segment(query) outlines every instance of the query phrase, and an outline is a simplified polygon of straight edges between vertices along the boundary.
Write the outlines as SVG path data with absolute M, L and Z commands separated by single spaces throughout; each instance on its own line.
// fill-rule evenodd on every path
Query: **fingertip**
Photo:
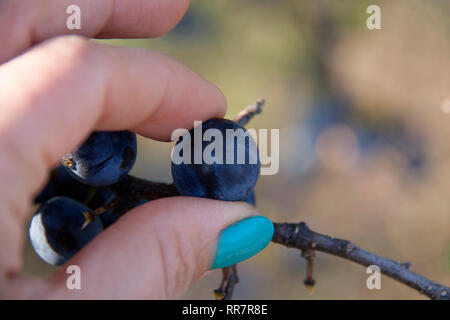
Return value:
M 175 27 L 180 21 L 186 13 L 188 9 L 190 4 L 190 0 L 177 0 L 173 1 L 167 1 L 170 2 L 167 10 L 172 17 L 166 20 L 166 23 L 156 27 L 154 31 L 156 37 L 161 36 L 167 33 Z
M 110 38 L 119 35 L 122 37 L 158 37 L 164 35 L 176 26 L 188 9 L 190 0 L 158 0 L 148 1 L 144 0 L 136 1 L 127 1 L 116 1 L 113 11 L 107 24 L 96 37 L 99 38 Z
M 273 237 L 274 229 L 273 223 L 267 218 L 260 215 L 256 215 L 239 221 L 229 226 L 222 231 L 217 242 L 217 248 L 213 253 L 214 259 L 210 269 L 222 268 L 234 265 L 255 255 L 265 248 L 269 243 Z
M 218 87 L 211 83 L 217 90 L 216 89 L 217 113 L 217 117 L 224 117 L 227 111 L 227 102 L 226 98 L 224 94 Z
M 137 126 L 131 129 L 144 136 L 161 141 L 169 142 L 173 131 L 181 128 L 189 130 L 194 127 L 194 121 L 206 121 L 212 118 L 220 118 L 225 116 L 227 109 L 227 101 L 225 96 L 221 90 L 210 81 L 192 71 L 176 61 L 170 59 L 170 63 L 166 64 L 167 67 L 161 72 L 167 80 L 167 85 L 165 89 L 161 90 L 162 95 L 159 101 L 159 107 Z M 167 56 L 160 54 L 155 54 L 163 60 L 167 60 Z M 179 74 L 186 74 L 184 78 L 180 78 Z

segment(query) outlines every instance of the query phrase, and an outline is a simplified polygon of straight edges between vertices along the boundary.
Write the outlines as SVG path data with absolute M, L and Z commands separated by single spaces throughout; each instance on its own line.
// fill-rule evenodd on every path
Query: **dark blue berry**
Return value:
M 116 222 L 120 217 L 120 214 L 112 210 L 110 210 L 101 214 L 99 217 L 102 223 L 104 229 L 105 229 Z
M 222 145 L 222 155 L 214 150 L 211 152 L 212 160 L 210 165 L 204 161 L 203 153 L 208 146 L 210 146 L 206 151 L 211 151 L 211 144 L 215 141 L 216 137 L 212 137 L 210 141 L 201 141 L 195 142 L 194 133 L 194 129 L 189 131 L 190 141 L 187 138 L 187 134 L 181 137 L 174 148 L 172 160 L 177 153 L 182 158 L 184 150 L 190 150 L 191 154 L 189 164 L 184 161 L 178 164 L 172 161 L 172 172 L 175 186 L 181 195 L 203 197 L 231 201 L 240 201 L 246 199 L 255 185 L 259 176 L 260 168 L 259 154 L 255 143 L 249 134 L 245 139 L 227 139 L 227 129 L 231 129 L 231 132 L 236 131 L 241 133 L 247 133 L 246 129 L 233 121 L 225 119 L 212 119 L 203 123 L 201 127 L 202 136 L 208 129 L 216 129 L 221 133 Z M 196 154 L 200 156 L 200 163 L 195 163 L 195 150 L 196 143 L 201 149 L 201 155 L 199 147 Z M 244 161 L 238 162 L 238 153 L 243 149 Z M 234 157 L 231 162 L 227 160 L 226 154 L 234 152 Z
M 31 221 L 29 232 L 31 243 L 36 253 L 46 262 L 53 265 L 61 265 L 73 256 L 98 234 L 103 230 L 101 221 L 97 217 L 82 230 L 82 227 L 86 220 L 84 213 L 91 210 L 88 207 L 74 200 L 64 197 L 56 197 L 44 203 L 33 217 Z
M 65 168 L 77 179 L 83 183 L 94 186 L 104 186 L 114 184 L 128 174 L 132 167 L 136 159 L 137 151 L 136 134 L 128 131 L 116 131 L 114 132 L 94 132 L 80 148 L 64 157 L 62 162 Z
M 64 196 L 84 203 L 90 199 L 95 192 L 95 187 L 89 186 L 80 182 L 73 177 L 64 167 L 60 165 L 52 171 L 49 179 L 47 183 L 40 193 L 35 197 L 34 202 L 35 204 L 39 204 L 44 202 L 52 198 L 59 196 Z

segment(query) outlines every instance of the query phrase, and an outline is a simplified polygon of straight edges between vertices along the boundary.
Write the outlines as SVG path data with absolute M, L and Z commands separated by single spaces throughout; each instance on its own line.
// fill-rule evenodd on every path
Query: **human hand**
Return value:
M 98 236 L 65 265 L 79 265 L 82 273 L 82 290 L 68 290 L 66 286 L 67 276 L 64 265 L 49 278 L 41 279 L 21 275 L 25 223 L 29 216 L 32 198 L 45 183 L 49 170 L 56 165 L 63 155 L 77 147 L 94 130 L 130 130 L 149 138 L 167 141 L 175 128 L 191 128 L 194 120 L 204 120 L 225 115 L 226 99 L 216 87 L 181 64 L 166 56 L 149 50 L 113 47 L 91 42 L 88 37 L 109 38 L 156 37 L 168 32 L 179 20 L 188 7 L 188 0 L 122 0 L 76 1 L 82 9 L 82 27 L 78 35 L 69 35 L 65 25 L 66 9 L 71 3 L 66 0 L 47 0 L 39 3 L 23 0 L 0 1 L 0 111 L 0 276 L 0 296 L 6 298 L 109 299 L 178 298 L 191 283 L 201 277 L 213 264 L 220 267 L 233 264 L 252 256 L 267 245 L 273 231 L 271 223 L 266 218 L 240 220 L 257 214 L 256 209 L 242 202 L 234 203 L 199 198 L 177 197 L 156 200 L 135 208 Z

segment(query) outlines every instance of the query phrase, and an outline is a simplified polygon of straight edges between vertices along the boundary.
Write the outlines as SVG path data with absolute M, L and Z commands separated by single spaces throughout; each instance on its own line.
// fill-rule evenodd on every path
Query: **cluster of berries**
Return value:
M 103 230 L 118 220 L 123 212 L 115 209 L 111 204 L 121 196 L 115 187 L 125 179 L 133 166 L 137 155 L 136 134 L 128 131 L 116 131 L 114 132 L 94 132 L 77 150 L 66 155 L 59 166 L 52 171 L 49 181 L 34 201 L 40 206 L 31 221 L 29 232 L 31 243 L 36 253 L 46 262 L 53 265 L 61 265 L 74 255 Z M 209 129 L 216 129 L 225 138 L 229 130 L 240 131 L 246 139 L 240 139 L 237 135 L 232 139 L 226 139 L 219 145 L 221 150 L 214 149 L 210 154 L 213 161 L 199 163 L 194 161 L 195 151 L 203 154 L 215 139 L 202 139 L 201 148 L 196 146 L 193 139 L 186 139 L 186 135 L 193 136 L 195 128 L 179 138 L 176 147 L 183 143 L 183 150 L 190 150 L 192 161 L 177 163 L 172 162 L 172 174 L 175 188 L 180 195 L 202 197 L 230 201 L 245 201 L 255 206 L 254 187 L 260 174 L 260 163 L 258 150 L 252 138 L 240 124 L 231 120 L 215 118 L 201 124 L 202 135 Z M 144 197 L 135 201 L 134 206 L 150 201 Z M 245 161 L 238 161 L 239 152 L 243 153 Z M 227 161 L 230 153 L 233 161 Z

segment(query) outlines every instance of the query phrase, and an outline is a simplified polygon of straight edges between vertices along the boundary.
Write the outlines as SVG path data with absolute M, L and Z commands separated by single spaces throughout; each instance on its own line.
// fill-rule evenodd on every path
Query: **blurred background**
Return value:
M 444 284 L 450 285 L 450 8 L 450 1 L 404 0 L 400 1 L 326 0 L 307 1 L 229 0 L 225 1 L 193 0 L 187 14 L 174 30 L 159 39 L 105 40 L 101 42 L 115 45 L 147 48 L 163 52 L 179 60 L 218 86 L 228 99 L 228 117 L 233 118 L 243 107 L 259 98 L 266 98 L 266 109 L 248 125 L 252 128 L 280 128 L 280 172 L 272 176 L 261 176 L 256 187 L 257 208 L 275 222 L 305 222 L 314 230 L 349 240 L 366 249 L 395 260 L 411 262 L 413 271 Z M 314 295 L 310 296 L 303 284 L 306 266 L 297 250 L 270 244 L 263 252 L 238 266 L 240 282 L 235 289 L 235 299 L 423 299 L 417 292 L 384 276 L 381 280 L 381 290 L 368 290 L 366 268 L 338 258 L 318 253 L 315 268 L 316 287 Z M 131 174 L 159 181 L 170 182 L 170 152 L 172 144 L 140 139 L 138 160 Z M 216 272 L 197 282 L 183 297 L 187 299 L 214 299 L 213 292 L 220 282 L 222 272 Z M 39 259 L 27 244 L 25 255 L 27 273 L 45 275 L 54 270 Z M 381 9 L 381 30 L 367 30 L 367 6 L 377 4 Z

